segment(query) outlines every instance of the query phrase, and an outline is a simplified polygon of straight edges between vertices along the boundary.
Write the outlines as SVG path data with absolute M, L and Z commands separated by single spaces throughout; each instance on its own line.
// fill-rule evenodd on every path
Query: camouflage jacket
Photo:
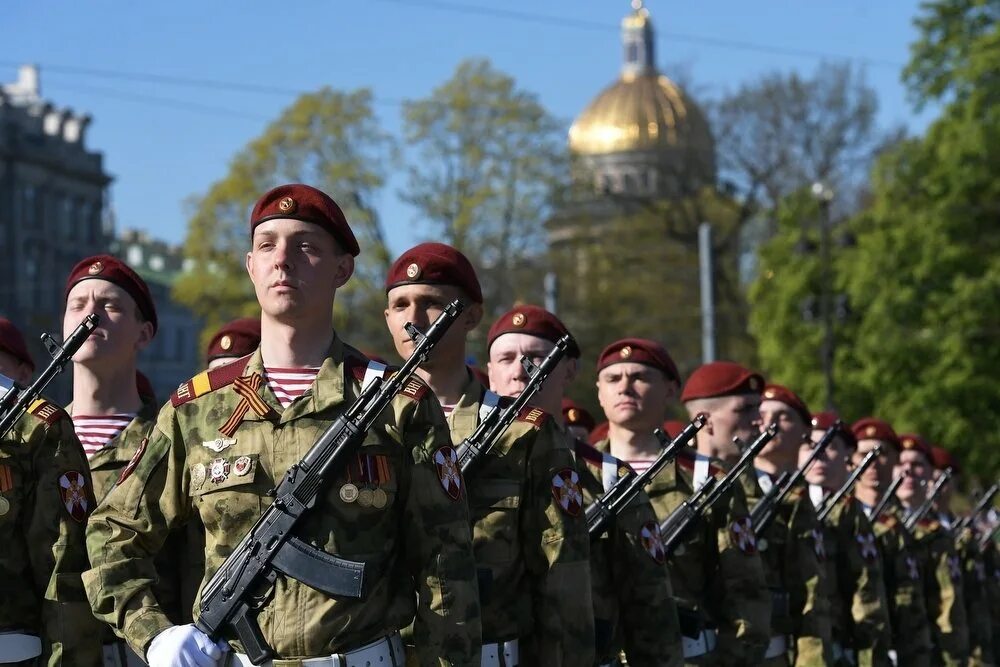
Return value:
M 872 527 L 858 502 L 848 494 L 830 512 L 823 526 L 824 544 L 826 550 L 824 586 L 830 603 L 832 636 L 844 649 L 853 649 L 856 653 L 856 664 L 862 667 L 889 664 L 883 640 L 889 631 L 889 615 L 881 559 Z
M 680 629 L 656 515 L 645 493 L 641 492 L 616 518 L 612 527 L 605 534 L 593 539 L 591 546 L 591 565 L 598 664 L 611 663 L 623 649 L 629 664 L 656 667 L 678 667 L 683 664 Z M 608 454 L 602 453 L 585 443 L 576 440 L 575 445 L 585 507 L 591 506 L 619 477 L 629 473 L 627 465 Z
M 769 622 L 770 598 L 766 590 L 763 567 L 754 542 L 743 493 L 736 486 L 695 527 L 686 540 L 668 559 L 672 590 L 676 599 L 683 633 L 695 637 L 703 627 L 714 628 L 718 634 L 717 647 L 712 655 L 712 665 L 760 665 L 771 633 Z M 694 458 L 685 451 L 662 470 L 646 489 L 659 521 L 663 521 L 694 493 L 693 482 Z M 610 451 L 609 441 L 603 440 L 595 446 L 601 451 Z M 708 471 L 721 479 L 724 473 L 713 464 Z
M 931 664 L 932 644 L 929 621 L 922 583 L 921 567 L 912 536 L 905 530 L 895 508 L 891 506 L 876 520 L 873 526 L 881 553 L 886 586 L 892 635 L 891 645 L 897 656 L 897 664 L 918 667 L 926 667 Z
M 956 537 L 956 549 L 962 566 L 964 587 L 963 594 L 966 606 L 966 614 L 969 621 L 970 667 L 976 667 L 994 664 L 993 617 L 1000 613 L 1000 609 L 991 608 L 988 574 L 986 555 L 979 545 L 980 536 L 971 528 L 964 528 Z
M 572 444 L 561 437 L 553 419 L 541 410 L 528 407 L 518 417 L 467 482 L 472 523 L 473 545 L 478 574 L 484 643 L 520 639 L 521 665 L 582 666 L 594 661 L 594 630 L 589 565 L 589 541 L 578 487 L 574 498 L 558 493 L 571 471 L 576 476 Z M 447 418 L 456 447 L 475 430 L 486 389 L 471 376 L 463 397 Z
M 832 664 L 832 654 L 830 650 L 831 634 L 830 604 L 824 595 L 824 565 L 827 555 L 823 535 L 820 531 L 814 508 L 804 484 L 792 489 L 777 508 L 775 519 L 762 535 L 756 536 L 773 602 L 771 624 L 773 633 L 791 636 L 794 641 L 791 651 L 794 656 L 794 665 L 801 667 Z M 751 511 L 764 495 L 759 478 L 770 479 L 766 474 L 750 469 L 741 478 Z
M 415 638 L 420 665 L 473 665 L 479 662 L 480 618 L 464 485 L 454 471 L 449 435 L 440 407 L 421 380 L 413 379 L 381 414 L 361 445 L 333 474 L 324 495 L 298 526 L 297 536 L 305 542 L 339 557 L 366 563 L 366 593 L 362 599 L 334 598 L 280 574 L 258 618 L 265 639 L 280 658 L 316 657 L 350 650 L 415 622 Z M 92 568 L 83 578 L 95 613 L 118 629 L 136 651 L 143 655 L 151 639 L 172 623 L 155 596 L 155 557 L 170 533 L 191 520 L 200 520 L 205 530 L 206 579 L 211 576 L 271 502 L 269 493 L 290 466 L 300 461 L 326 428 L 356 399 L 367 363 L 361 355 L 335 338 L 311 388 L 285 409 L 266 384 L 260 350 L 242 360 L 201 374 L 181 386 L 158 416 L 155 428 L 92 518 L 87 533 Z M 230 645 L 242 652 L 242 647 L 227 628 Z
M 996 542 L 990 540 L 983 550 L 983 556 L 986 573 L 986 582 L 985 586 L 987 598 L 991 611 L 991 636 L 1000 638 L 1000 555 L 998 551 Z M 1000 651 L 1000 646 L 994 648 L 995 653 Z
M 90 612 L 81 581 L 81 573 L 88 567 L 84 533 L 88 515 L 96 505 L 85 456 L 68 415 L 52 403 L 39 399 L 33 403 L 0 443 L 0 567 L 0 600 L 0 632 L 22 632 L 42 638 L 43 650 L 38 665 L 95 667 L 101 664 L 99 625 Z

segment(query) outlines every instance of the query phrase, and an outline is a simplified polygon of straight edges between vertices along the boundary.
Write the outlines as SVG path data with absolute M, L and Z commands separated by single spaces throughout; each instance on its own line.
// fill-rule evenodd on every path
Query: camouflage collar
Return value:
M 484 394 L 486 390 L 476 377 L 468 370 L 468 381 L 463 390 L 463 394 L 459 401 L 454 407 L 447 419 L 454 443 L 460 442 L 472 433 L 479 424 L 479 408 L 482 403 Z

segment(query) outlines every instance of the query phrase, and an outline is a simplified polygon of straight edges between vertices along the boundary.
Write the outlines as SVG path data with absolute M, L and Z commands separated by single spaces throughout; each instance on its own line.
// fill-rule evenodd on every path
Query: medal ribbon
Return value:
M 278 416 L 276 411 L 263 400 L 257 392 L 263 382 L 262 376 L 257 372 L 248 377 L 237 377 L 233 384 L 234 390 L 241 398 L 232 415 L 223 426 L 218 430 L 227 437 L 232 437 L 246 416 L 247 412 L 251 409 L 259 416 L 272 421 Z

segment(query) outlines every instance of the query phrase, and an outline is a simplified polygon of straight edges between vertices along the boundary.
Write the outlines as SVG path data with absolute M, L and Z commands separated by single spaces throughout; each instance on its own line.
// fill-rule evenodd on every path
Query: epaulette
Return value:
M 62 408 L 55 404 L 42 398 L 34 400 L 28 407 L 27 411 L 48 425 L 56 423 L 60 418 L 66 414 Z
M 787 496 L 791 499 L 797 501 L 801 500 L 807 494 L 807 488 L 804 484 L 800 484 L 792 487 Z
M 885 526 L 890 529 L 895 528 L 898 522 L 898 520 L 890 514 L 884 513 L 877 518 L 877 523 Z
M 190 380 L 181 384 L 171 396 L 170 400 L 173 407 L 178 407 L 198 397 L 232 384 L 238 377 L 242 376 L 253 353 L 223 366 L 201 372 Z
M 525 405 L 516 417 L 516 421 L 527 423 L 539 428 L 546 422 L 549 417 L 548 413 L 540 409 L 529 405 Z
M 415 401 L 421 400 L 430 390 L 429 386 L 417 375 L 412 375 L 398 393 Z M 348 372 L 359 382 L 364 382 L 370 360 L 363 356 L 350 355 L 345 357 L 345 363 L 348 367 Z M 396 372 L 398 368 L 389 366 L 382 377 L 387 377 Z
M 684 449 L 677 455 L 676 460 L 683 468 L 693 473 L 696 460 L 694 450 Z M 709 466 L 709 474 L 714 477 L 726 473 L 723 469 L 710 461 Z
M 925 517 L 918 522 L 918 527 L 925 529 L 930 532 L 934 532 L 941 528 L 942 524 L 938 520 L 930 518 Z

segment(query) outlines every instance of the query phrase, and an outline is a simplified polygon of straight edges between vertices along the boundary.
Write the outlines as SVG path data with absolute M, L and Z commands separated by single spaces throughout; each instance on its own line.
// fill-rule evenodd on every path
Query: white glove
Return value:
M 215 642 L 192 624 L 180 626 L 173 626 L 156 635 L 150 644 L 146 656 L 149 667 L 217 667 L 218 662 L 229 648 L 225 641 Z

